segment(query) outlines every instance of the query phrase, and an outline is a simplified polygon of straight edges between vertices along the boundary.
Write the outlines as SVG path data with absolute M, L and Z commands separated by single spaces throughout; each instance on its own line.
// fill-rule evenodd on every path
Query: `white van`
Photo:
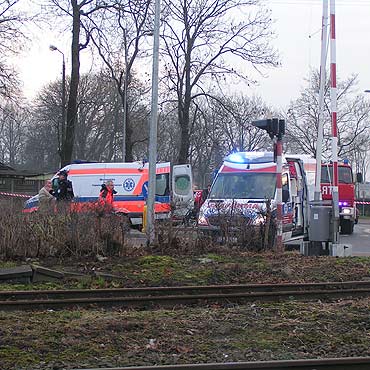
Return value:
M 88 163 L 67 165 L 62 170 L 68 171 L 68 179 L 72 182 L 74 198 L 70 205 L 75 209 L 83 209 L 82 204 L 97 202 L 102 184 L 109 180 L 113 181 L 116 192 L 113 204 L 115 211 L 127 215 L 133 225 L 142 224 L 142 215 L 148 192 L 148 183 L 149 167 L 148 163 L 134 162 L 130 163 Z M 156 183 L 155 212 L 157 218 L 165 218 L 169 217 L 172 205 L 175 205 L 175 215 L 180 218 L 194 205 L 192 186 L 193 182 L 190 164 L 172 166 L 169 162 L 156 164 Z M 33 212 L 38 210 L 38 196 L 36 195 L 25 203 L 24 212 Z M 52 179 L 57 178 L 56 173 Z

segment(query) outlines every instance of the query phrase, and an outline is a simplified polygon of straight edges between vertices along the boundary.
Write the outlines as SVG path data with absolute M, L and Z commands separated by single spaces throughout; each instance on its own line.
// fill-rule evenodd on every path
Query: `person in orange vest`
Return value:
M 114 185 L 113 181 L 109 180 L 104 184 L 102 184 L 99 196 L 99 201 L 103 203 L 104 204 L 108 204 L 112 206 L 113 206 L 114 194 L 118 193 L 114 190 Z

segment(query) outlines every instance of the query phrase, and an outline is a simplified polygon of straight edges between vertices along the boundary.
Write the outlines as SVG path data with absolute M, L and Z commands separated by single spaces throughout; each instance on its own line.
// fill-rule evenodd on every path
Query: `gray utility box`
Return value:
M 333 227 L 332 222 L 332 218 L 333 210 L 332 205 L 325 202 L 319 201 L 310 202 L 310 215 L 309 236 L 309 240 L 312 241 L 324 242 L 327 241 L 333 241 L 333 234 L 332 229 Z

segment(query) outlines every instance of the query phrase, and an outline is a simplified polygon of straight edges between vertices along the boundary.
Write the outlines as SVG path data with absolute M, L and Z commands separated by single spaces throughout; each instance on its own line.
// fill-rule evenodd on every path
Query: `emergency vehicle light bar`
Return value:
M 236 152 L 229 155 L 225 158 L 225 161 L 232 163 L 243 164 L 259 164 L 273 162 L 274 160 L 274 156 L 272 152 Z

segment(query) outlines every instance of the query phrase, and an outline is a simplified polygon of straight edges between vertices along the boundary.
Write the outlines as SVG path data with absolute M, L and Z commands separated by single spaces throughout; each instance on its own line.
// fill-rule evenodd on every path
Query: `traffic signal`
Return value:
M 272 140 L 276 136 L 280 141 L 285 133 L 285 120 L 280 120 L 275 118 L 273 119 L 269 119 L 253 121 L 252 125 L 258 128 L 265 130 L 269 135 Z

